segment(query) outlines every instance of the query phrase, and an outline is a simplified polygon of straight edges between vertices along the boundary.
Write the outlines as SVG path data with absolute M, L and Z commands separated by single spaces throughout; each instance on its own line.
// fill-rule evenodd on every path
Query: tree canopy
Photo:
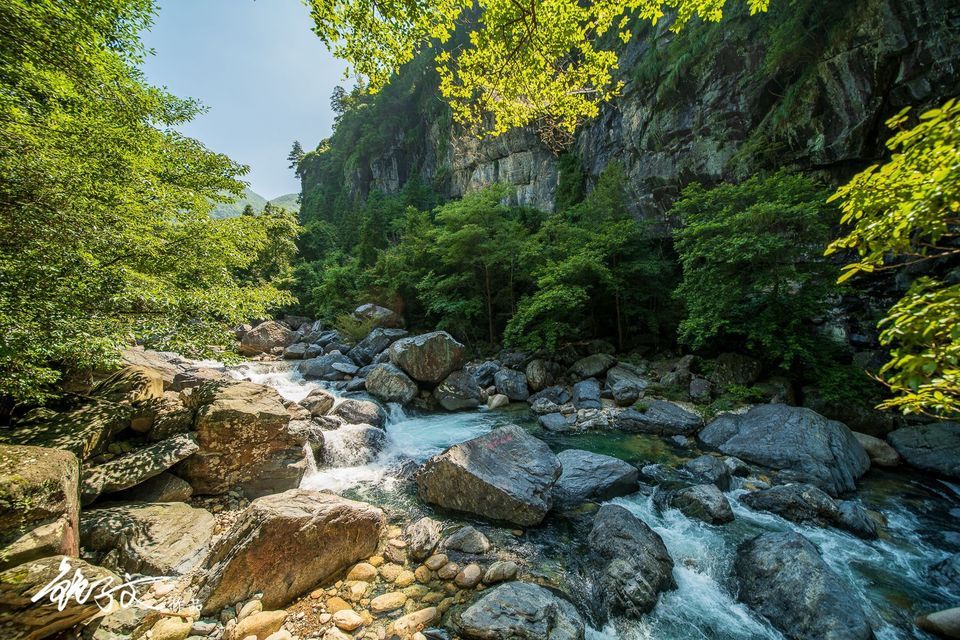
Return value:
M 498 135 L 512 128 L 535 123 L 547 131 L 570 135 L 582 120 L 596 116 L 601 104 L 617 94 L 623 85 L 616 79 L 617 44 L 631 39 L 631 20 L 639 19 L 655 23 L 670 15 L 672 30 L 680 31 L 693 18 L 718 22 L 730 0 L 599 0 L 584 3 L 573 0 L 386 0 L 309 0 L 317 35 L 376 92 L 402 67 L 423 49 L 436 48 L 441 93 L 451 105 L 455 119 L 475 132 Z M 752 13 L 768 10 L 769 0 L 742 0 Z M 464 42 L 451 42 L 455 32 L 464 34 Z
M 0 395 L 22 400 L 40 399 L 62 373 L 98 367 L 116 355 L 117 348 L 135 339 L 154 345 L 196 352 L 223 340 L 224 324 L 265 315 L 270 308 L 293 301 L 282 286 L 288 274 L 297 222 L 279 211 L 229 220 L 212 220 L 208 214 L 212 203 L 239 196 L 244 186 L 238 179 L 247 169 L 174 130 L 200 112 L 200 104 L 146 84 L 138 66 L 145 53 L 138 34 L 151 23 L 153 7 L 151 0 L 91 0 L 80 3 L 7 0 L 0 7 L 0 260 Z

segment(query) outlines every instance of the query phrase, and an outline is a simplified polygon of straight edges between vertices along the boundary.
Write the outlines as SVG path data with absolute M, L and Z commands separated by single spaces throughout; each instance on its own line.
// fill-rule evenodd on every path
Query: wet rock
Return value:
M 237 487 L 251 497 L 297 487 L 304 472 L 303 440 L 286 429 L 290 419 L 280 396 L 274 389 L 253 383 L 240 382 L 211 389 L 206 397 L 210 401 L 198 410 L 195 424 L 199 450 L 175 467 L 175 474 L 188 481 L 196 494 L 220 494 Z
M 885 441 L 873 436 L 854 431 L 853 434 L 858 441 L 867 453 L 873 465 L 884 467 L 894 467 L 899 465 L 901 461 L 899 455 L 896 450 Z
M 356 371 L 356 366 L 346 355 L 336 352 L 305 360 L 298 365 L 300 371 L 306 378 L 319 379 L 327 381 L 338 381 L 347 379 L 350 373 Z
M 549 363 L 540 359 L 533 359 L 527 366 L 525 370 L 526 379 L 531 391 L 538 392 L 550 386 L 554 383 L 554 378 Z
M 732 480 L 730 470 L 725 463 L 715 456 L 704 455 L 684 463 L 682 468 L 699 481 L 714 484 L 722 491 L 727 491 L 730 489 Z
M 635 466 L 613 457 L 575 449 L 561 451 L 557 456 L 562 466 L 562 471 L 553 491 L 555 502 L 559 505 L 573 506 L 588 500 L 601 501 L 635 492 L 638 488 L 639 471 Z
M 490 585 L 513 580 L 518 576 L 519 568 L 517 564 L 511 561 L 497 561 L 490 565 L 483 577 L 483 584 Z
M 241 514 L 229 531 L 215 544 L 207 560 L 197 598 L 203 603 L 202 614 L 215 613 L 227 605 L 249 598 L 258 591 L 263 593 L 262 601 L 265 608 L 283 606 L 328 578 L 374 553 L 386 520 L 381 510 L 364 503 L 352 501 L 331 494 L 295 489 L 254 500 Z
M 416 381 L 432 384 L 437 384 L 454 371 L 462 368 L 465 348 L 448 333 L 444 331 L 437 331 L 413 337 L 404 338 L 393 343 L 389 350 L 391 362 L 400 368 Z
M 311 416 L 317 417 L 325 415 L 329 413 L 336 401 L 336 397 L 327 390 L 317 388 L 310 391 L 308 394 L 299 404 L 307 410 Z
M 276 348 L 285 348 L 293 344 L 296 338 L 295 333 L 282 323 L 272 320 L 261 323 L 251 330 L 244 334 L 240 341 L 239 350 L 241 354 L 249 356 L 272 352 Z
M 916 619 L 916 623 L 919 628 L 944 638 L 960 638 L 960 607 L 957 607 L 921 616 Z
M 583 640 L 585 627 L 581 616 L 570 602 L 541 586 L 520 582 L 508 582 L 485 592 L 480 599 L 462 613 L 457 626 L 462 637 L 474 640 L 514 640 L 518 639 L 559 640 Z
M 571 366 L 570 372 L 577 379 L 583 379 L 600 377 L 617 364 L 617 360 L 611 355 L 604 353 L 599 353 L 582 358 Z
M 734 573 L 739 583 L 739 599 L 768 620 L 788 637 L 822 640 L 869 640 L 873 638 L 873 632 L 854 593 L 829 567 L 822 559 L 817 549 L 805 537 L 793 532 L 763 534 L 740 545 L 734 565 Z
M 940 422 L 901 428 L 887 435 L 889 442 L 907 464 L 922 470 L 932 472 L 956 480 L 960 479 L 960 424 L 951 422 Z
M 415 560 L 423 560 L 431 555 L 441 539 L 443 526 L 440 521 L 427 517 L 422 517 L 407 527 L 405 531 L 405 537 L 410 555 Z
M 539 417 L 538 422 L 541 427 L 548 431 L 556 433 L 563 433 L 573 431 L 576 426 L 576 419 L 575 415 L 564 415 L 560 413 L 550 413 Z
M 542 399 L 545 399 L 557 405 L 562 405 L 568 403 L 572 400 L 572 396 L 569 390 L 564 387 L 555 385 L 545 389 L 528 397 L 527 402 L 532 404 Z
M 418 390 L 416 383 L 412 380 L 398 367 L 389 363 L 377 364 L 366 377 L 366 388 L 370 394 L 384 402 L 395 402 L 405 406 L 416 397 Z
M 593 527 L 588 537 L 589 553 L 588 561 L 595 578 L 594 601 L 602 604 L 605 611 L 600 611 L 600 615 L 619 614 L 632 618 L 639 618 L 653 609 L 661 592 L 677 588 L 672 575 L 673 562 L 660 536 L 642 521 L 624 508 L 616 505 L 607 504 L 601 507 L 594 520 Z
M 354 317 L 365 320 L 371 320 L 375 326 L 383 328 L 402 328 L 404 324 L 403 318 L 399 315 L 391 310 L 371 303 L 367 303 L 356 308 L 353 313 Z
M 680 435 L 694 435 L 702 425 L 702 419 L 697 415 L 671 402 L 663 400 L 643 401 L 642 406 L 621 411 L 615 416 L 615 427 L 621 430 L 634 433 L 645 433 L 665 436 Z
M 480 583 L 483 576 L 483 571 L 479 565 L 472 563 L 462 569 L 454 578 L 454 583 L 459 587 L 463 589 L 471 589 L 475 587 Z
M 374 358 L 388 349 L 392 343 L 408 335 L 407 331 L 400 329 L 378 328 L 372 331 L 346 354 L 359 365 L 362 366 L 372 363 Z
M 477 408 L 481 402 L 480 388 L 475 377 L 464 370 L 452 372 L 435 388 L 433 393 L 434 397 L 441 406 L 448 411 L 454 411 Z
M 80 527 L 82 544 L 85 550 L 103 556 L 109 554 L 114 558 L 118 569 L 132 574 L 139 573 L 150 575 L 181 575 L 191 570 L 203 560 L 209 548 L 215 521 L 209 512 L 176 502 L 111 507 L 84 512 Z
M 867 471 L 870 463 L 867 454 L 848 428 L 841 423 L 829 420 L 809 409 L 784 405 L 757 405 L 744 414 L 723 414 L 710 423 L 698 436 L 708 446 L 753 463 L 779 470 L 782 478 L 815 485 L 833 496 L 855 489 L 855 480 Z
M 344 425 L 335 430 L 324 433 L 323 450 L 322 460 L 325 465 L 333 467 L 347 467 L 367 464 L 375 460 L 386 445 L 387 437 L 383 429 L 363 424 Z
M 855 501 L 851 500 L 838 502 L 839 516 L 837 526 L 865 539 L 875 539 L 879 536 L 877 531 L 878 527 L 876 521 L 865 508 Z
M 572 402 L 577 409 L 600 409 L 602 405 L 600 399 L 600 384 L 595 378 L 590 378 L 576 383 L 573 387 Z
M 561 471 L 559 462 L 546 444 L 512 424 L 494 430 L 487 434 L 453 446 L 426 462 L 418 473 L 416 480 L 420 497 L 426 502 L 457 511 L 469 513 L 493 520 L 511 522 L 521 526 L 532 526 L 540 523 L 552 505 L 551 491 Z
M 339 401 L 328 415 L 339 418 L 346 424 L 361 425 L 371 425 L 375 427 L 383 427 L 386 422 L 386 413 L 381 406 L 371 401 L 348 398 Z
M 78 492 L 79 464 L 75 455 L 69 451 L 27 446 L 0 446 L 0 570 L 41 557 L 55 555 L 78 555 L 78 519 L 80 506 Z
M 711 524 L 724 524 L 734 521 L 734 515 L 731 507 L 727 499 L 717 486 L 713 484 L 702 484 L 670 491 L 658 489 L 653 500 L 662 508 L 669 506 L 677 509 L 688 517 L 698 519 Z
M 111 501 L 153 503 L 158 502 L 185 502 L 192 496 L 193 490 L 189 483 L 167 472 L 163 472 L 129 489 L 115 493 L 107 494 L 106 499 Z
M 490 550 L 491 545 L 489 541 L 483 533 L 471 526 L 466 526 L 461 528 L 443 540 L 441 547 L 442 551 L 458 551 L 470 554 L 483 554 Z
M 529 393 L 526 376 L 522 372 L 506 368 L 502 368 L 494 375 L 494 380 L 497 392 L 506 396 L 513 401 L 526 401 L 529 397 Z
M 0 572 L 0 637 L 12 640 L 34 640 L 52 636 L 100 613 L 100 609 L 92 597 L 88 598 L 81 604 L 74 598 L 65 598 L 61 611 L 58 598 L 42 597 L 35 603 L 32 598 L 61 576 L 59 581 L 69 580 L 77 570 L 91 583 L 99 582 L 115 586 L 121 584 L 121 579 L 114 573 L 76 558 L 57 555 L 27 562 Z M 100 590 L 95 589 L 95 594 L 99 594 Z
M 83 504 L 87 505 L 103 493 L 119 491 L 133 487 L 163 472 L 197 452 L 200 448 L 194 434 L 182 434 L 148 446 L 101 465 L 84 469 L 81 487 L 81 499 Z
M 489 397 L 487 404 L 489 409 L 495 409 L 503 407 L 509 405 L 510 401 L 508 397 L 502 394 L 494 394 Z
M 928 572 L 928 578 L 933 584 L 953 592 L 960 592 L 960 553 L 955 553 L 932 566 Z
M 753 509 L 774 513 L 790 521 L 801 523 L 809 523 L 824 527 L 834 525 L 839 521 L 839 509 L 835 501 L 828 495 L 817 487 L 807 484 L 791 484 L 778 486 L 745 494 L 739 497 L 740 502 Z

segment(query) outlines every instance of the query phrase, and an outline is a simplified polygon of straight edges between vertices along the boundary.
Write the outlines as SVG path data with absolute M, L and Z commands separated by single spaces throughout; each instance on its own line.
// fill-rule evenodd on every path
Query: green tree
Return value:
M 848 234 L 832 243 L 827 253 L 853 249 L 861 259 L 846 266 L 841 282 L 856 275 L 925 264 L 929 275 L 917 279 L 903 298 L 895 304 L 881 324 L 880 343 L 891 348 L 891 358 L 879 374 L 895 395 L 880 406 L 899 409 L 906 413 L 922 413 L 939 416 L 960 415 L 960 283 L 936 274 L 960 254 L 956 241 L 960 232 L 960 103 L 952 99 L 940 108 L 923 113 L 915 126 L 907 128 L 909 113 L 906 109 L 887 122 L 892 129 L 900 129 L 886 144 L 893 154 L 887 164 L 871 166 L 838 190 L 832 199 L 841 201 L 842 222 L 850 228 Z
M 210 201 L 223 202 L 240 195 L 244 186 L 236 179 L 245 169 L 175 130 L 198 113 L 200 105 L 146 84 L 138 67 L 145 53 L 138 34 L 150 24 L 154 4 L 148 0 L 90 0 L 83 2 L 6 0 L 0 6 L 0 284 L 0 395 L 28 401 L 43 399 L 64 371 L 87 370 L 115 358 L 117 348 L 133 339 L 201 354 L 208 345 L 226 341 L 224 323 L 237 323 L 293 301 L 272 277 L 254 273 L 264 242 L 257 218 L 223 222 L 209 218 Z
M 595 117 L 601 104 L 620 91 L 621 83 L 614 78 L 618 54 L 611 48 L 618 39 L 626 43 L 631 38 L 630 21 L 635 18 L 655 23 L 670 11 L 673 15 L 672 29 L 679 30 L 696 16 L 706 21 L 719 21 L 728 0 L 640 0 L 579 2 L 575 0 L 517 2 L 513 0 L 349 0 L 310 0 L 316 34 L 351 65 L 350 72 L 368 79 L 373 90 L 379 90 L 396 71 L 423 49 L 448 43 L 457 29 L 468 34 L 464 43 L 455 47 L 440 47 L 436 59 L 441 78 L 441 93 L 450 103 L 457 120 L 473 129 L 498 135 L 514 127 L 541 121 L 551 128 L 570 135 L 582 119 Z M 766 10 L 770 0 L 744 0 L 752 13 Z
M 740 184 L 724 184 L 708 190 L 697 183 L 686 188 L 670 213 L 681 222 L 673 237 L 684 273 L 677 294 L 686 307 L 687 316 L 680 325 L 679 339 L 693 348 L 718 347 L 746 349 L 771 364 L 789 368 L 795 364 L 816 362 L 819 345 L 812 321 L 824 311 L 833 291 L 833 267 L 821 257 L 835 213 L 826 202 L 828 193 L 807 177 L 780 172 L 769 177 L 754 177 Z

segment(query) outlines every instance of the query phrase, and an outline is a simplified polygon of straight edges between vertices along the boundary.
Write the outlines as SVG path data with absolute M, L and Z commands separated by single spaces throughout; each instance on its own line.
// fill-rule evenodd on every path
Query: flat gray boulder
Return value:
M 807 408 L 775 404 L 756 405 L 745 414 L 724 414 L 717 418 L 699 433 L 699 437 L 706 445 L 749 462 L 765 466 L 779 471 L 782 479 L 812 484 L 835 496 L 855 489 L 855 481 L 869 469 L 870 463 L 868 455 L 849 429 L 842 423 L 830 420 Z
M 636 467 L 617 458 L 582 450 L 570 449 L 560 452 L 557 456 L 562 466 L 562 471 L 553 491 L 555 502 L 560 505 L 572 506 L 590 500 L 603 501 L 614 497 L 626 495 L 637 491 L 639 472 Z
M 956 480 L 960 480 L 960 424 L 951 422 L 941 422 L 903 428 L 892 432 L 887 436 L 891 445 L 909 465 L 925 471 L 932 472 Z
M 615 424 L 618 429 L 633 433 L 645 433 L 664 436 L 683 435 L 694 435 L 703 423 L 700 416 L 674 403 L 663 400 L 652 400 L 639 407 L 622 410 L 615 416 Z
M 804 537 L 794 532 L 764 533 L 740 545 L 734 565 L 734 573 L 739 583 L 739 599 L 768 620 L 789 638 L 809 640 L 872 640 L 874 635 L 855 593 L 827 565 L 814 545 Z
M 637 619 L 654 608 L 661 592 L 677 588 L 672 573 L 673 561 L 660 536 L 645 523 L 625 508 L 617 505 L 607 504 L 602 506 L 595 517 L 593 527 L 588 537 L 588 566 L 594 577 L 594 601 L 602 604 L 600 615 L 618 614 Z
M 585 632 L 584 622 L 577 610 L 569 601 L 538 585 L 521 582 L 508 582 L 485 592 L 480 599 L 462 613 L 457 625 L 462 636 L 472 640 L 583 640 Z
M 560 462 L 545 443 L 514 425 L 507 425 L 493 430 L 489 433 L 453 446 L 427 461 L 417 474 L 416 481 L 420 497 L 426 502 L 451 510 L 473 514 L 490 520 L 508 522 L 521 526 L 533 526 L 540 523 L 553 505 L 552 490 L 561 472 Z
M 576 383 L 573 387 L 572 402 L 577 409 L 601 409 L 601 394 L 599 382 L 594 378 L 590 378 Z
M 355 372 L 357 369 L 355 363 L 342 353 L 330 353 L 325 355 L 300 361 L 299 370 L 305 377 L 330 381 L 345 380 L 350 375 L 349 371 Z

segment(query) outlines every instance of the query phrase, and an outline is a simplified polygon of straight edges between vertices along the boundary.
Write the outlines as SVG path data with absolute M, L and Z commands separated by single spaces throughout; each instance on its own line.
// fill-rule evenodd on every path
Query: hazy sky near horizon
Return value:
M 150 83 L 169 88 L 175 95 L 200 99 L 210 110 L 182 128 L 183 132 L 202 141 L 208 147 L 250 167 L 245 179 L 257 193 L 269 199 L 300 190 L 286 157 L 294 140 L 299 140 L 307 151 L 332 132 L 333 114 L 328 100 L 335 86 L 350 84 L 342 78 L 345 65 L 331 55 L 312 31 L 308 8 L 299 0 L 158 0 L 159 11 L 151 31 L 144 34 L 145 44 L 156 52 L 146 62 L 143 69 Z

